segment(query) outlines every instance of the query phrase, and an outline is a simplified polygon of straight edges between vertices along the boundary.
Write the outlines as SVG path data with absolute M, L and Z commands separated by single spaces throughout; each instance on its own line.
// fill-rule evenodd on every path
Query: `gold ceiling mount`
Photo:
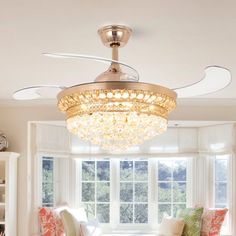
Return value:
M 111 48 L 115 46 L 120 47 L 124 47 L 127 43 L 131 35 L 132 31 L 132 29 L 126 26 L 120 25 L 109 25 L 103 27 L 98 30 L 98 35 L 99 33 L 102 43 L 107 47 L 111 47 Z
M 118 50 L 119 47 L 124 47 L 127 43 L 131 35 L 132 31 L 132 29 L 126 26 L 118 25 L 109 25 L 103 27 L 98 30 L 98 35 L 99 33 L 102 43 L 107 47 L 108 47 L 112 49 L 112 60 L 115 60 L 111 64 L 109 68 L 95 79 L 96 82 L 113 81 L 117 81 L 130 80 L 129 75 L 121 71 L 120 64 L 115 61 L 119 61 L 119 57 Z

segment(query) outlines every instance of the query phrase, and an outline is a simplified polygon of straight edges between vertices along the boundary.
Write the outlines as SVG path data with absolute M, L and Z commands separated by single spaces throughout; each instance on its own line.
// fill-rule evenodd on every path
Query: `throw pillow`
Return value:
M 69 211 L 65 209 L 60 212 L 60 214 L 63 224 L 66 236 L 76 236 L 76 230 L 73 217 Z
M 162 221 L 159 228 L 159 236 L 181 236 L 182 234 L 185 223 L 184 220 L 180 219 L 177 219 L 168 217 L 164 217 L 162 220 Z
M 56 236 L 56 224 L 55 219 L 52 208 L 44 207 L 40 207 L 38 211 L 39 222 L 40 226 L 41 235 L 44 236 Z
M 220 231 L 226 215 L 228 209 L 224 208 L 226 209 L 206 209 L 203 214 L 202 217 L 202 223 L 201 236 L 216 236 L 220 235 Z
M 203 208 L 188 208 L 184 209 L 180 209 L 177 213 L 177 218 L 180 218 L 184 220 L 185 224 L 182 236 L 198 236 L 200 235 L 201 227 L 201 219 L 203 212 Z

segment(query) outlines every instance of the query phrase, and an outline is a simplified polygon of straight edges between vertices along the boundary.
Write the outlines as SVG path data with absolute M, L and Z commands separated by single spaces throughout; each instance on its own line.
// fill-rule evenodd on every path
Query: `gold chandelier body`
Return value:
M 112 151 L 123 151 L 131 146 L 140 144 L 146 140 L 151 138 L 166 131 L 168 114 L 176 107 L 176 93 L 170 89 L 157 85 L 138 82 L 122 81 L 121 78 L 124 74 L 120 69 L 118 63 L 112 63 L 108 70 L 97 78 L 96 82 L 78 85 L 63 90 L 58 96 L 58 109 L 66 114 L 67 126 L 68 130 L 82 139 L 102 147 L 102 149 Z M 113 48 L 113 60 L 118 60 L 118 54 L 117 47 L 125 45 L 131 32 L 129 28 L 122 26 L 108 26 L 99 30 L 104 45 L 108 46 Z

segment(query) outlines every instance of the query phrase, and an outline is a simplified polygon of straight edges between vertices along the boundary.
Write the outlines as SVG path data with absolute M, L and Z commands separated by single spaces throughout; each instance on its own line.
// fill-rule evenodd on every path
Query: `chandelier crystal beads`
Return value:
M 65 89 L 58 96 L 58 109 L 66 114 L 67 129 L 72 133 L 79 136 L 83 140 L 89 141 L 94 144 L 101 146 L 102 149 L 114 152 L 124 151 L 131 146 L 140 144 L 149 139 L 166 131 L 168 114 L 176 107 L 176 93 L 170 89 L 157 85 L 138 82 L 124 81 L 123 79 L 125 74 L 120 70 L 119 62 L 112 62 L 108 70 L 97 77 L 94 83 L 82 84 Z M 112 60 L 118 61 L 118 47 L 125 45 L 128 40 L 131 30 L 124 26 L 109 26 L 98 30 L 104 44 L 112 48 Z M 129 78 L 129 74 L 125 77 Z

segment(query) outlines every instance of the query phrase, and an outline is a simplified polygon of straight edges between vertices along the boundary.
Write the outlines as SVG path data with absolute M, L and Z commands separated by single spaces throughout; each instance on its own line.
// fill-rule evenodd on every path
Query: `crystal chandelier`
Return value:
M 168 114 L 176 107 L 176 93 L 170 89 L 157 85 L 134 81 L 134 76 L 122 72 L 118 58 L 118 48 L 126 44 L 132 31 L 129 27 L 113 25 L 101 28 L 98 32 L 104 44 L 112 49 L 112 62 L 108 70 L 97 77 L 95 82 L 77 85 L 63 90 L 58 96 L 58 109 L 66 114 L 67 129 L 84 140 L 89 141 L 93 144 L 101 146 L 102 149 L 114 152 L 124 151 L 131 146 L 140 144 L 149 139 L 166 131 Z

